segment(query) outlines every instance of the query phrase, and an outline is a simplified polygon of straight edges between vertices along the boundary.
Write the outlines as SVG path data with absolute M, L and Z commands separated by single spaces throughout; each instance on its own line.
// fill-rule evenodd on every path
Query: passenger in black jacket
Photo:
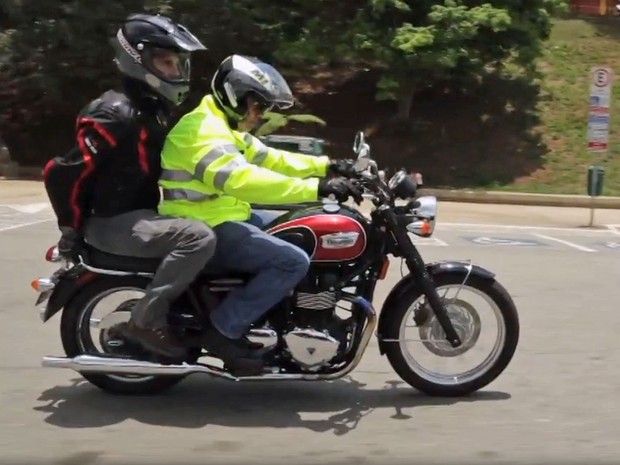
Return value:
M 48 162 L 44 170 L 45 187 L 58 220 L 61 237 L 58 244 L 61 254 L 72 256 L 83 242 L 109 253 L 129 256 L 163 258 L 162 262 L 145 295 L 132 310 L 131 319 L 124 333 L 153 352 L 175 358 L 185 353 L 167 330 L 167 314 L 170 302 L 181 294 L 211 258 L 215 250 L 215 236 L 209 227 L 201 222 L 157 215 L 160 192 L 157 184 L 161 170 L 160 157 L 173 109 L 184 101 L 189 90 L 190 52 L 206 49 L 201 42 L 184 27 L 164 16 L 137 14 L 129 17 L 112 41 L 116 53 L 115 61 L 123 77 L 121 89 L 107 91 L 84 107 L 76 119 L 76 145 L 71 151 Z

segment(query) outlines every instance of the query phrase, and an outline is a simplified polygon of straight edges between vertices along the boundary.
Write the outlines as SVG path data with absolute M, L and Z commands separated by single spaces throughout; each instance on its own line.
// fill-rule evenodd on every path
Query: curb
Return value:
M 422 195 L 429 195 L 436 196 L 438 200 L 453 202 L 515 205 L 583 208 L 612 209 L 620 209 L 620 197 L 610 197 L 606 196 L 592 197 L 584 195 L 544 194 L 490 191 L 457 190 L 424 188 L 420 188 L 418 192 Z
M 43 167 L 20 166 L 14 162 L 10 162 L 6 164 L 0 164 L 0 178 L 4 178 L 16 180 L 37 180 L 42 181 L 42 177 Z
M 610 197 L 606 196 L 592 197 L 585 195 L 546 194 L 525 193 L 498 191 L 488 191 L 424 188 L 418 189 L 419 195 L 427 195 L 436 196 L 438 200 L 459 203 L 476 203 L 535 206 L 610 209 L 620 209 L 620 197 Z M 42 168 L 20 166 L 13 164 L 0 165 L 0 179 L 29 180 L 42 180 Z

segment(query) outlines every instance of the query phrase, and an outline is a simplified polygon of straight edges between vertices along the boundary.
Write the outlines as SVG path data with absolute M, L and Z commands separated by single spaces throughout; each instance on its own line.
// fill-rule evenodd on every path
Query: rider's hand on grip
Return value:
M 349 181 L 350 187 L 350 194 L 353 198 L 356 204 L 360 205 L 362 203 L 363 199 L 363 188 L 359 182 L 355 181 Z
M 355 162 L 354 160 L 346 159 L 341 159 L 339 160 L 330 160 L 330 164 L 328 165 L 327 172 L 328 176 L 342 176 L 348 178 L 353 178 L 357 176 L 353 167 Z
M 342 178 L 324 178 L 319 181 L 318 190 L 318 196 L 327 198 L 331 195 L 333 195 L 337 201 L 342 202 L 346 201 L 350 195 L 354 195 L 355 189 L 349 180 Z

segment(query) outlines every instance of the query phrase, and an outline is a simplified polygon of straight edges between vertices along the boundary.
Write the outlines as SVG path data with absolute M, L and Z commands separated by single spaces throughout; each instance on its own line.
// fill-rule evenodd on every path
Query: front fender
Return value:
M 41 319 L 44 323 L 54 316 L 59 311 L 65 306 L 82 287 L 96 278 L 97 274 L 88 270 L 78 265 L 60 276 L 50 296 L 45 308 L 41 313 Z
M 472 275 L 487 280 L 495 280 L 495 274 L 488 270 L 477 265 L 470 264 L 469 262 L 449 261 L 437 261 L 426 264 L 426 268 L 431 277 L 446 273 L 455 274 L 462 274 L 464 282 Z M 385 354 L 385 348 L 381 340 L 385 323 L 387 319 L 385 316 L 391 307 L 397 302 L 406 294 L 414 289 L 417 285 L 415 279 L 411 274 L 407 274 L 394 286 L 386 298 L 382 307 L 379 317 L 377 333 L 380 353 Z

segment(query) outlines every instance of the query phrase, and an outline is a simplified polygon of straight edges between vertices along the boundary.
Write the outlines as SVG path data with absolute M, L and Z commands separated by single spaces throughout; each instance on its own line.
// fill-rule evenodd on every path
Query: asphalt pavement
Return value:
M 129 398 L 110 396 L 85 382 L 73 371 L 42 368 L 39 362 L 44 355 L 63 355 L 59 337 L 59 315 L 42 325 L 34 305 L 36 295 L 29 285 L 33 278 L 47 275 L 56 268 L 43 260 L 44 252 L 58 239 L 51 212 L 43 199 L 31 198 L 26 202 L 0 200 L 0 296 L 2 317 L 0 363 L 0 455 L 10 463 L 104 464 L 119 463 L 322 463 L 522 463 L 526 461 L 576 463 L 617 463 L 619 454 L 620 410 L 614 406 L 620 380 L 618 365 L 620 351 L 614 334 L 620 326 L 618 306 L 620 275 L 620 211 L 608 211 L 598 216 L 603 222 L 597 230 L 580 227 L 588 221 L 588 211 L 481 205 L 441 205 L 436 235 L 432 239 L 416 240 L 425 259 L 468 259 L 492 271 L 513 296 L 521 316 L 521 341 L 511 365 L 494 383 L 468 399 L 433 399 L 417 392 L 400 381 L 372 340 L 358 369 L 345 379 L 333 382 L 235 383 L 193 375 L 171 391 L 157 397 Z M 379 287 L 374 307 L 380 309 L 387 292 L 400 278 L 400 263 L 394 259 L 387 278 Z

